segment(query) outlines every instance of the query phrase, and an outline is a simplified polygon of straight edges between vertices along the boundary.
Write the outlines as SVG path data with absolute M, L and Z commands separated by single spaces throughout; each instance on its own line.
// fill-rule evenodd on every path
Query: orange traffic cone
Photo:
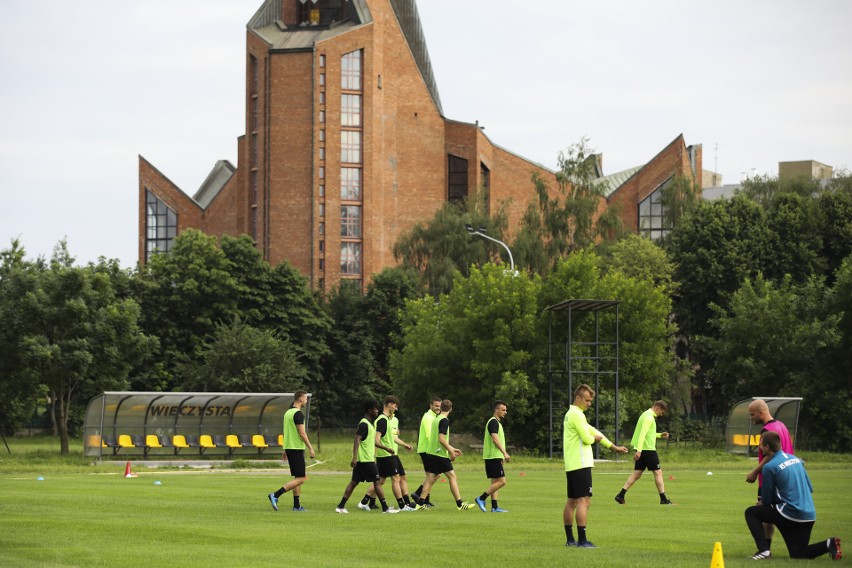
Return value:
M 124 477 L 127 478 L 131 478 L 136 477 L 136 474 L 133 474 L 131 470 L 131 464 L 129 460 L 126 464 Z
M 715 542 L 714 547 L 713 553 L 711 559 L 710 568 L 724 568 L 724 561 L 721 542 Z

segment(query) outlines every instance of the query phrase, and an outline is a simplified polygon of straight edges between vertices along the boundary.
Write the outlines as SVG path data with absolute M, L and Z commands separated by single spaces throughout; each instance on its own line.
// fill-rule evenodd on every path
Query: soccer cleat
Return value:
M 618 495 L 617 494 L 614 498 L 615 501 L 621 505 L 623 505 L 626 503 L 625 498 Z
M 416 504 L 414 510 L 417 511 L 421 511 L 428 510 L 428 508 L 426 505 Z
M 472 506 L 473 505 L 468 502 L 462 502 L 462 504 L 457 507 L 459 511 L 463 510 L 467 510 L 471 508 Z
M 492 508 L 491 511 L 493 513 L 508 513 L 508 510 L 503 509 L 499 507 L 495 507 L 497 508 Z
M 597 548 L 592 542 L 587 540 L 587 541 L 578 542 L 577 547 L 580 548 L 588 548 L 592 549 Z
M 390 507 L 387 510 L 383 511 L 383 514 L 396 514 L 400 512 L 400 510 L 396 508 Z
M 577 542 L 576 541 L 572 539 L 573 540 L 568 540 L 565 544 L 566 547 L 575 547 L 577 546 Z
M 427 502 L 424 503 L 424 507 L 425 506 L 429 508 L 433 508 L 436 506 L 432 503 L 427 501 Z
M 751 558 L 754 560 L 763 560 L 770 559 L 772 553 L 768 550 L 760 552 L 761 551 L 759 551 L 754 554 Z
M 307 508 L 306 510 L 303 506 L 298 506 L 300 507 L 293 507 L 293 509 L 291 509 L 295 512 L 307 512 Z
M 371 509 L 371 507 L 367 504 L 361 503 L 359 502 L 357 506 L 359 510 L 360 509 L 366 511 L 370 511 Z
M 661 505 L 674 505 L 674 504 L 671 500 L 667 499 L 665 500 L 660 502 Z
M 407 504 L 400 510 L 403 512 L 411 512 L 416 511 L 418 510 L 417 505 L 412 503 L 413 504 Z
M 372 502 L 371 502 L 369 506 L 369 509 L 372 510 L 377 510 L 381 508 L 380 506 Z
M 474 499 L 476 504 L 482 512 L 486 512 L 486 508 L 485 501 L 478 497 Z
M 839 537 L 832 537 L 828 539 L 827 547 L 828 545 L 828 553 L 832 560 L 839 560 L 842 558 L 841 541 Z
M 277 504 L 278 500 L 275 496 L 274 493 L 270 493 L 269 495 L 268 493 L 268 498 L 274 511 L 278 511 L 278 507 Z
M 335 510 L 336 513 L 341 514 L 347 514 L 349 513 L 347 509 L 342 507 L 336 507 Z

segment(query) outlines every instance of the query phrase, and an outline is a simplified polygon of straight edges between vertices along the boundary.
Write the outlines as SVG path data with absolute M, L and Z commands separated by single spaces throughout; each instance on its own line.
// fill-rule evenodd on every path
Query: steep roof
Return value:
M 228 160 L 218 160 L 199 189 L 193 196 L 193 200 L 200 205 L 202 209 L 206 209 L 207 207 L 235 173 L 236 169 Z
M 326 27 L 318 28 L 286 27 L 280 19 L 282 12 L 282 0 L 266 0 L 247 24 L 248 28 L 254 31 L 276 51 L 299 50 L 310 50 L 318 42 L 343 34 L 355 28 L 374 22 L 366 0 L 347 0 L 347 14 L 349 18 Z M 415 0 L 389 0 L 401 29 L 426 86 L 440 114 L 444 115 Z

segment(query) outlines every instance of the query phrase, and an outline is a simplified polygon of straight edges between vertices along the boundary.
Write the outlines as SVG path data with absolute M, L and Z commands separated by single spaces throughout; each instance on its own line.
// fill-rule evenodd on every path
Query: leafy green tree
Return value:
M 852 414 L 852 398 L 849 394 L 849 334 L 844 330 L 846 310 L 852 307 L 846 285 L 852 270 L 847 268 L 841 272 L 834 290 L 828 289 L 823 278 L 813 278 L 803 284 L 796 284 L 789 276 L 779 283 L 766 280 L 760 275 L 753 281 L 748 279 L 733 296 L 728 311 L 714 306 L 718 316 L 711 322 L 718 330 L 717 336 L 707 340 L 716 363 L 708 378 L 721 387 L 723 406 L 728 408 L 737 400 L 758 394 L 770 396 L 802 396 L 804 400 L 800 422 L 800 440 L 807 440 L 808 447 L 845 451 L 852 446 L 852 428 L 848 425 Z
M 0 251 L 0 320 L 3 324 L 0 328 L 0 391 L 4 394 L 0 399 L 0 433 L 11 434 L 34 415 L 39 388 L 36 377 L 27 372 L 26 365 L 22 358 L 22 351 L 18 348 L 21 335 L 27 330 L 29 316 L 20 310 L 21 303 L 31 290 L 35 289 L 39 271 L 43 271 L 45 267 L 43 262 L 26 262 L 25 257 L 25 250 L 16 238 L 11 244 L 10 248 Z
M 552 189 L 541 176 L 533 173 L 534 196 L 521 220 L 521 224 L 512 246 L 518 258 L 518 264 L 545 276 L 550 271 L 558 260 L 572 251 L 580 250 L 600 240 L 607 242 L 616 240 L 625 233 L 615 205 L 601 211 L 600 207 L 606 196 L 604 186 L 597 182 L 596 157 L 588 147 L 586 138 L 568 148 L 567 153 L 559 152 L 556 177 L 557 187 Z
M 529 443 L 541 429 L 538 419 L 541 411 L 541 361 L 533 357 L 534 350 L 542 349 L 539 311 L 537 298 L 540 281 L 538 276 L 511 272 L 500 266 L 486 264 L 479 268 L 471 268 L 470 277 L 457 279 L 451 291 L 436 300 L 430 297 L 408 301 L 403 315 L 404 348 L 391 354 L 391 373 L 395 381 L 394 387 L 405 404 L 419 405 L 433 395 L 453 399 L 455 410 L 454 429 L 479 431 L 495 398 L 503 398 L 510 404 L 513 437 L 521 443 Z
M 47 389 L 60 439 L 61 454 L 69 452 L 69 423 L 76 405 L 83 406 L 93 394 L 103 391 L 126 388 L 128 375 L 133 365 L 145 359 L 156 342 L 141 331 L 137 323 L 140 313 L 138 304 L 132 299 L 121 300 L 116 297 L 108 272 L 94 265 L 81 268 L 75 267 L 65 244 L 61 242 L 55 249 L 48 267 L 37 272 L 32 286 L 20 300 L 13 318 L 20 323 L 20 335 L 15 346 L 24 365 L 22 376 L 23 381 L 44 385 Z
M 651 400 L 667 394 L 674 373 L 673 358 L 670 348 L 676 329 L 670 321 L 671 299 L 665 286 L 655 284 L 652 278 L 636 278 L 614 268 L 604 273 L 600 257 L 590 250 L 575 253 L 560 261 L 543 285 L 540 300 L 541 309 L 569 299 L 615 300 L 620 302 L 618 307 L 620 344 L 619 353 L 619 383 L 622 406 L 620 411 L 621 427 L 628 425 L 645 409 Z M 594 338 L 594 316 L 577 318 L 573 332 L 574 342 L 579 338 Z M 608 335 L 600 341 L 614 341 L 614 310 L 610 309 L 598 314 L 598 327 Z M 608 415 L 600 418 L 611 427 L 615 424 L 608 416 L 614 416 L 614 384 L 608 383 L 600 395 L 607 400 L 608 405 L 600 410 Z M 564 345 L 567 340 L 567 321 L 560 321 L 554 327 L 555 345 Z
M 668 254 L 663 248 L 653 241 L 635 234 L 631 234 L 604 248 L 600 260 L 603 272 L 619 271 L 626 276 L 649 282 L 658 287 L 670 293 L 677 287 L 673 277 L 675 266 Z
M 180 375 L 184 377 L 183 388 L 190 391 L 247 392 L 291 392 L 304 386 L 307 375 L 305 368 L 299 363 L 297 351 L 288 341 L 272 330 L 253 327 L 238 319 L 229 324 L 218 324 L 214 332 L 204 344 L 199 363 L 193 362 L 182 366 Z
M 134 281 L 137 288 L 136 295 L 142 307 L 142 325 L 147 333 L 159 337 L 160 347 L 155 364 L 137 370 L 132 386 L 140 390 L 169 390 L 181 381 L 176 375 L 177 365 L 199 360 L 205 338 L 214 332 L 218 323 L 232 321 L 239 313 L 239 298 L 249 290 L 231 274 L 234 265 L 217 245 L 216 239 L 193 229 L 187 229 L 176 238 L 170 253 L 153 255 Z
M 501 241 L 509 223 L 505 203 L 500 206 L 494 215 L 490 215 L 484 201 L 485 192 L 479 192 L 477 196 L 466 200 L 462 203 L 445 203 L 429 221 L 417 223 L 411 230 L 401 235 L 393 249 L 394 256 L 402 266 L 415 269 L 421 276 L 421 281 L 432 296 L 447 292 L 458 275 L 467 276 L 471 265 L 484 263 L 491 258 L 498 258 L 503 251 L 500 246 L 485 239 L 472 237 L 466 230 L 466 225 L 485 228 L 488 234 Z
M 826 189 L 821 195 L 819 202 L 822 222 L 821 229 L 821 238 L 823 246 L 822 254 L 827 266 L 827 275 L 829 282 L 833 281 L 834 275 L 840 267 L 843 261 L 852 251 L 852 176 L 847 174 L 831 180 Z
M 237 310 L 243 320 L 250 325 L 275 332 L 280 339 L 288 341 L 296 351 L 298 358 L 306 373 L 305 381 L 311 389 L 323 381 L 322 359 L 329 353 L 326 338 L 332 324 L 315 295 L 310 289 L 307 278 L 285 260 L 273 267 L 263 259 L 250 237 L 243 235 L 239 237 L 223 236 L 219 242 L 225 257 L 230 263 L 229 273 L 244 292 L 237 299 Z
M 675 175 L 671 183 L 664 185 L 661 189 L 661 196 L 660 200 L 663 207 L 664 217 L 664 226 L 675 227 L 687 216 L 695 210 L 700 200 L 701 189 L 696 179 L 691 176 Z
M 379 400 L 391 391 L 386 374 L 381 372 L 375 356 L 377 338 L 374 334 L 371 321 L 366 318 L 365 300 L 356 282 L 342 280 L 339 286 L 330 291 L 325 306 L 329 319 L 333 322 L 328 337 L 329 352 L 324 359 L 325 380 L 318 389 L 316 401 L 320 405 L 318 409 L 324 423 L 330 426 L 339 426 L 350 423 L 363 413 L 360 403 L 366 400 Z

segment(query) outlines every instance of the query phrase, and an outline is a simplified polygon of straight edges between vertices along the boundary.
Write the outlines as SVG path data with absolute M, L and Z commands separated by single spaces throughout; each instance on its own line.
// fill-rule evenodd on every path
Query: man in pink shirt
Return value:
M 779 434 L 781 445 L 781 451 L 788 454 L 794 454 L 792 441 L 787 428 L 782 422 L 773 418 L 765 401 L 761 399 L 755 399 L 748 407 L 750 418 L 754 424 L 763 426 L 761 434 L 771 431 Z M 764 456 L 761 446 L 758 446 L 758 465 L 748 474 L 746 479 L 747 483 L 753 483 L 757 480 L 759 486 L 757 504 L 762 504 L 761 491 L 763 481 L 761 473 L 765 463 L 769 461 L 770 456 Z M 764 532 L 767 542 L 771 547 L 771 540 L 774 534 L 775 526 L 769 523 L 764 523 Z

